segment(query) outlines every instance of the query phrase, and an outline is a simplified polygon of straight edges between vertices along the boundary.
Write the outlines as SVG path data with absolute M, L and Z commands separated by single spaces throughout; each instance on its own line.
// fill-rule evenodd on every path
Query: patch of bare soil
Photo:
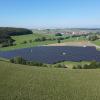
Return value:
M 50 44 L 47 46 L 93 46 L 90 42 L 86 41 L 83 41 L 79 42 L 68 42 L 60 43 Z

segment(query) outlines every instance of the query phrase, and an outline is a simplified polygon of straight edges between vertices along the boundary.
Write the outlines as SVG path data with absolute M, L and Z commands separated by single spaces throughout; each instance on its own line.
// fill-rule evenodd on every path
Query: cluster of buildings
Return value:
M 75 32 L 77 31 L 73 31 L 69 32 L 63 32 L 60 34 L 72 35 L 79 35 L 88 34 L 90 32 L 83 31 Z

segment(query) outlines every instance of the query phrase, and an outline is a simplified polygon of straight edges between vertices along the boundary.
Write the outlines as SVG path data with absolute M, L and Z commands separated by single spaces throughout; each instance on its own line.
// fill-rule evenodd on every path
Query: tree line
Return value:
M 13 57 L 15 58 L 11 58 L 10 61 L 11 63 L 25 65 L 33 66 L 44 67 L 49 67 L 62 68 L 68 68 L 63 64 L 58 64 L 53 66 L 49 64 L 45 64 L 40 62 L 32 61 L 28 61 L 21 57 Z
M 74 66 L 73 65 L 73 69 L 96 69 L 100 68 L 100 62 L 93 61 L 89 64 L 80 65 Z

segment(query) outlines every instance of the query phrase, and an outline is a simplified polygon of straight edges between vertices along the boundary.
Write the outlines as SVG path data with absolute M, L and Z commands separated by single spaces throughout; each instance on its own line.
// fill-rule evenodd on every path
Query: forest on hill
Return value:
M 12 45 L 14 41 L 11 37 L 11 36 L 20 35 L 32 34 L 32 31 L 28 29 L 23 28 L 19 28 L 5 27 L 0 27 L 0 41 L 1 47 L 3 47 L 7 46 Z
M 2 34 L 6 34 L 12 36 L 17 35 L 21 35 L 32 34 L 32 31 L 28 29 L 22 28 L 18 28 L 6 27 L 0 27 L 0 36 Z

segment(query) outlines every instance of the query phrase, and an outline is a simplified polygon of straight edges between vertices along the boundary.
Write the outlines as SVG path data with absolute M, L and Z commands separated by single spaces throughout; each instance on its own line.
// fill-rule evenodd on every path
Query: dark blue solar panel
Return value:
M 25 60 L 32 61 L 40 62 L 44 63 L 48 63 L 50 64 L 62 61 L 90 61 L 94 60 L 96 61 L 100 61 L 100 51 L 97 51 L 95 47 L 82 47 L 66 46 L 42 46 L 38 47 L 28 48 L 16 50 L 10 51 L 6 51 L 0 52 L 0 57 L 11 59 L 9 58 L 13 58 L 17 56 L 23 57 Z

